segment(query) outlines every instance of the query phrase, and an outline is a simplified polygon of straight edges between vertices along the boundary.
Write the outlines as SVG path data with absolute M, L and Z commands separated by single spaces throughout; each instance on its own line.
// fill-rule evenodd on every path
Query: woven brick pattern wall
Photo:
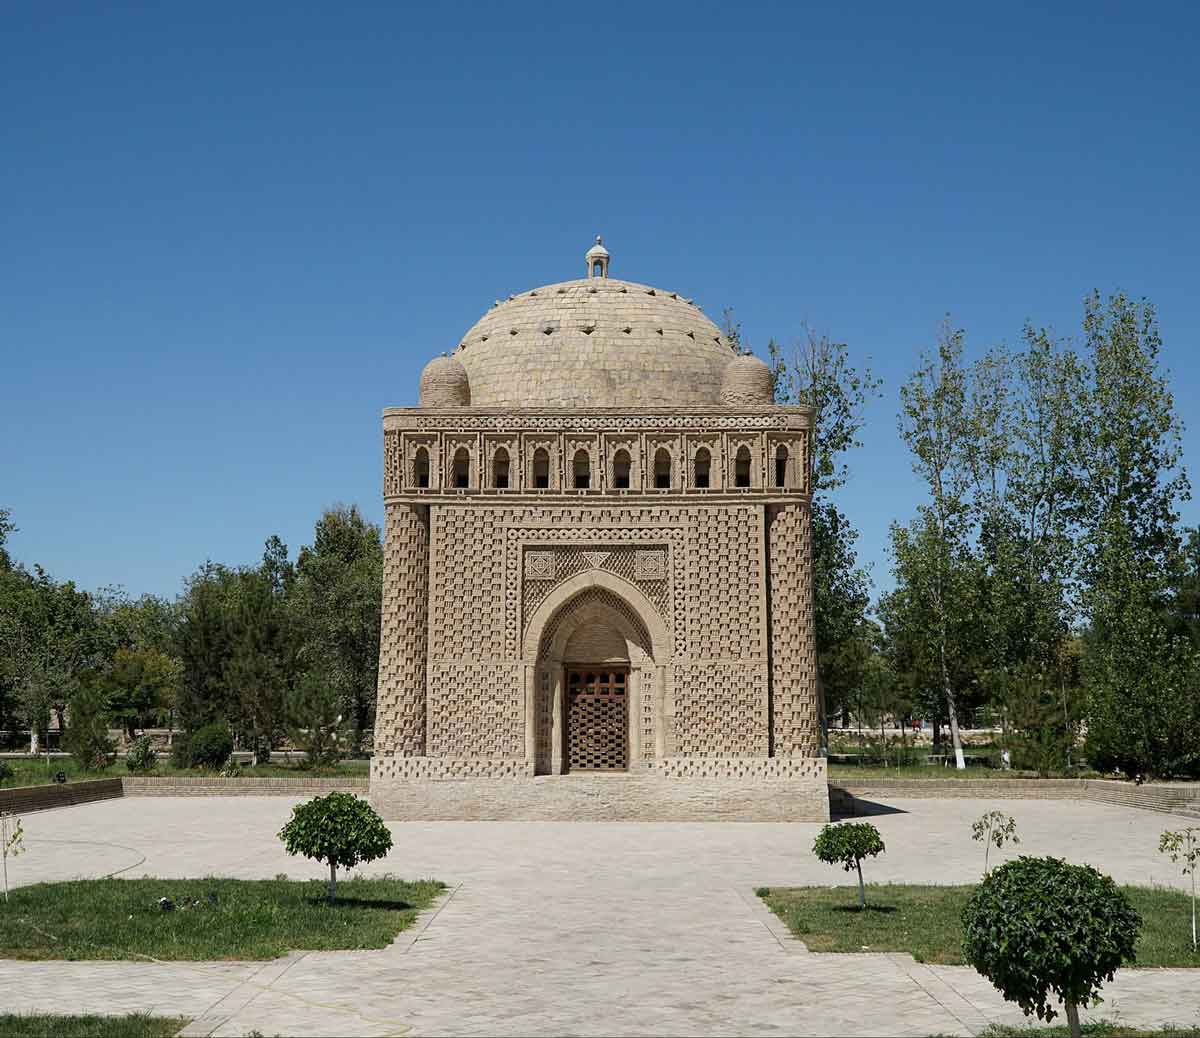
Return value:
M 378 691 L 374 744 L 377 753 L 415 756 L 425 753 L 426 672 L 429 544 L 428 508 L 391 503 L 387 506 Z
M 811 521 L 809 509 L 804 505 L 767 506 L 768 593 L 770 606 L 771 670 L 773 721 L 773 752 L 775 756 L 815 755 L 817 747 L 818 715 L 811 559 Z

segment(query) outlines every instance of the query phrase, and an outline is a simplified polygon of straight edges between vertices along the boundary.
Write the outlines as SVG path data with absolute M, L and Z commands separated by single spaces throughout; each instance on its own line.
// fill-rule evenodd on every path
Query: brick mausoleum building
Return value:
M 432 361 L 422 373 L 419 407 L 384 410 L 386 533 L 381 652 L 371 796 L 386 818 L 398 819 L 827 819 L 826 762 L 819 756 L 810 541 L 809 409 L 773 405 L 770 371 L 760 359 L 737 352 L 694 302 L 675 293 L 608 277 L 609 255 L 599 240 L 586 255 L 587 276 L 498 300 L 450 353 Z

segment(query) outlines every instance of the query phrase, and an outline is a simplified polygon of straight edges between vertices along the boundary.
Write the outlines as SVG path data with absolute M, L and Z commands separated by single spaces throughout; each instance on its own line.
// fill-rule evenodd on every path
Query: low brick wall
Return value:
M 0 789 L 0 811 L 24 814 L 52 808 L 62 807 L 122 797 L 122 780 L 117 778 L 95 780 Z
M 905 780 L 896 779 L 853 783 L 830 783 L 831 812 L 840 815 L 863 813 L 856 805 L 856 801 L 886 802 L 888 798 L 903 799 L 1082 799 L 1200 818 L 1200 785 L 1136 785 L 1130 782 L 1088 779 Z
M 769 778 L 676 778 L 653 772 L 644 771 L 614 774 L 576 774 L 529 777 L 475 777 L 451 779 L 376 779 L 372 784 L 370 801 L 385 819 L 395 821 L 687 821 L 787 822 L 829 820 L 829 792 L 823 773 L 806 779 L 784 780 Z
M 337 790 L 365 794 L 368 790 L 368 777 L 364 776 L 340 778 L 302 777 L 241 777 L 237 778 L 154 776 L 131 776 L 120 779 L 125 796 L 262 796 L 267 795 L 290 796 L 318 795 Z

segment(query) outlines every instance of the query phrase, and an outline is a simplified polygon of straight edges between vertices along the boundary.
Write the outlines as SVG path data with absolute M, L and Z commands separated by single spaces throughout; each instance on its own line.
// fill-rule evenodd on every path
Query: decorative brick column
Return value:
M 429 508 L 421 505 L 389 504 L 386 511 L 381 634 L 375 738 L 375 759 L 385 756 L 413 757 L 425 755 L 427 630 L 429 563 Z
M 768 610 L 770 621 L 770 683 L 772 707 L 772 754 L 777 757 L 813 756 L 817 755 L 820 709 L 818 701 L 816 653 L 813 608 L 811 518 L 807 504 L 768 505 L 766 518 L 768 573 Z

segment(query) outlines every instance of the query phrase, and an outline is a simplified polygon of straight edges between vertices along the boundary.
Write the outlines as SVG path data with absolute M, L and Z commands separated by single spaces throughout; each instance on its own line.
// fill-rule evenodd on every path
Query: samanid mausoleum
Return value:
M 760 359 L 738 352 L 690 298 L 609 276 L 610 255 L 598 240 L 586 255 L 586 277 L 522 292 L 492 306 L 451 351 L 424 368 L 418 407 L 384 410 L 386 536 L 381 651 L 371 798 L 387 819 L 823 820 L 829 818 L 825 762 L 818 754 L 818 713 L 812 603 L 808 408 L 775 406 L 769 369 Z

